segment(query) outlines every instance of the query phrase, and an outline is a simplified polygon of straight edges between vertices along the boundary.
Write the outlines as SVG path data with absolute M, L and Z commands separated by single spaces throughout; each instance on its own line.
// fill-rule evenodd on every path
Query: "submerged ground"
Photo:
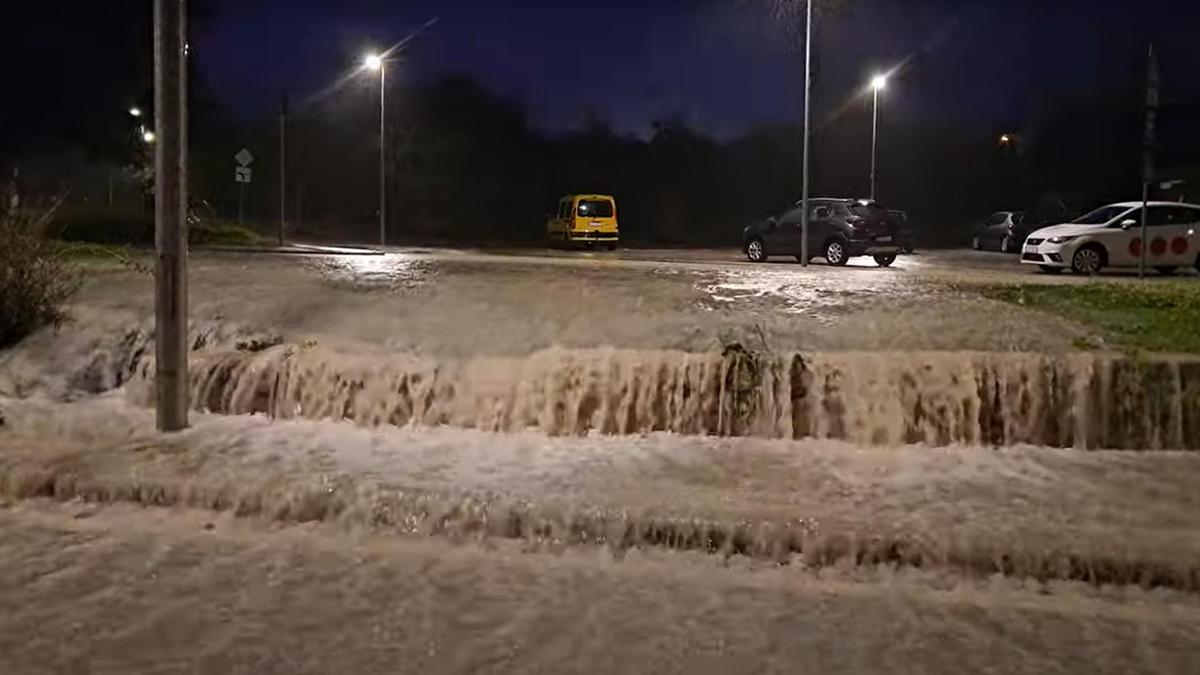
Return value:
M 0 356 L 0 566 L 12 572 L 0 584 L 0 670 L 7 672 L 880 672 L 1192 672 L 1200 643 L 1199 455 L 1188 451 L 1200 411 L 1194 361 L 1180 356 L 1096 355 L 1138 347 L 1139 337 L 1026 296 L 1129 288 L 1134 281 L 1031 277 L 1009 257 L 941 254 L 902 258 L 893 269 L 743 264 L 727 252 L 492 252 L 396 250 L 385 256 L 283 257 L 199 253 L 190 269 L 197 403 L 192 429 L 177 435 L 157 435 L 146 396 L 152 280 L 134 266 L 93 261 L 67 327 L 38 334 Z M 1187 299 L 1197 279 L 1154 280 L 1152 290 Z

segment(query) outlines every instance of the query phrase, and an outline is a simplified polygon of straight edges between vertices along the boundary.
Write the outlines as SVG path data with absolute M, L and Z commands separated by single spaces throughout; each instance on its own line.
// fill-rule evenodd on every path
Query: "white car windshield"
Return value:
M 1104 206 L 1071 221 L 1074 224 L 1103 225 L 1131 209 L 1127 206 Z

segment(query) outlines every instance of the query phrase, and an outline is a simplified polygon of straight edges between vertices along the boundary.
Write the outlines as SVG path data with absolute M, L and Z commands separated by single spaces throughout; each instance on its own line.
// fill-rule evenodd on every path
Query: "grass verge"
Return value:
M 986 286 L 979 290 L 985 297 L 1055 314 L 1078 322 L 1095 329 L 1108 345 L 1135 350 L 1189 353 L 1200 353 L 1200 288 L 1195 283 L 1181 282 L 1159 283 L 1119 283 L 1097 282 L 1078 285 L 1018 285 Z M 1093 348 L 1102 345 L 1094 344 L 1079 344 L 1083 348 Z

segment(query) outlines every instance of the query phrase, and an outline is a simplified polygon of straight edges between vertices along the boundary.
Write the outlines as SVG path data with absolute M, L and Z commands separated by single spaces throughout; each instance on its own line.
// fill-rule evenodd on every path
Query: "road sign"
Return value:
M 240 183 L 251 183 L 252 171 L 249 167 L 243 166 L 235 168 L 235 182 Z
M 247 148 L 243 148 L 234 156 L 235 160 L 243 167 L 247 167 L 254 161 L 254 157 Z

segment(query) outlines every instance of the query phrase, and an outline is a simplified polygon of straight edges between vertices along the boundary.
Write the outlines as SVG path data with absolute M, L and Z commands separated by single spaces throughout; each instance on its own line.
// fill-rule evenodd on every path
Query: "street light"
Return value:
M 131 116 L 136 118 L 141 117 L 142 113 L 141 109 L 136 106 L 132 106 L 134 107 L 129 108 L 128 112 Z
M 364 68 L 379 72 L 380 100 L 380 122 L 379 135 L 380 143 L 379 166 L 379 242 L 382 247 L 386 242 L 386 88 L 386 63 L 383 56 L 372 52 L 364 58 Z
M 145 130 L 142 134 L 142 140 L 148 144 L 152 144 L 156 140 L 156 136 L 154 132 L 149 130 Z
M 879 110 L 879 94 L 887 85 L 887 76 L 882 73 L 873 77 L 870 83 L 873 94 L 873 111 L 872 146 L 870 177 L 870 198 L 873 202 L 876 197 L 877 169 L 878 114 Z

